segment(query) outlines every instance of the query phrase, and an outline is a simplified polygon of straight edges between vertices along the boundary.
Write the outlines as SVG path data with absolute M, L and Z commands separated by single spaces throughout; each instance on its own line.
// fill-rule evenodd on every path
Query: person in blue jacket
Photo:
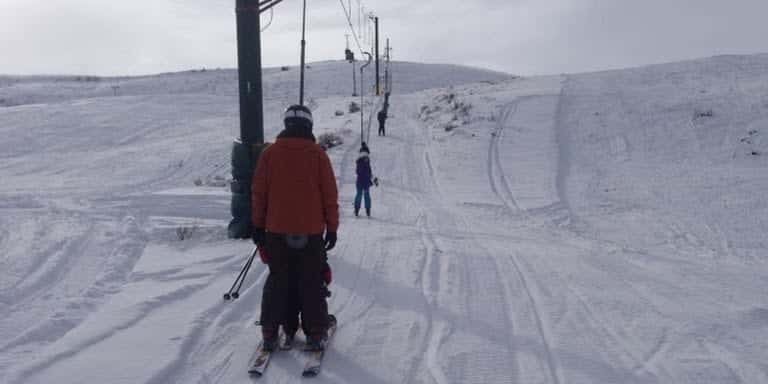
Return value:
M 354 202 L 354 215 L 358 217 L 362 201 L 364 199 L 366 214 L 369 218 L 371 215 L 371 200 L 369 190 L 372 185 L 377 184 L 377 179 L 373 177 L 369 157 L 370 151 L 366 143 L 362 142 L 361 147 L 359 151 L 360 155 L 356 162 L 356 172 L 357 176 L 356 183 L 356 194 Z

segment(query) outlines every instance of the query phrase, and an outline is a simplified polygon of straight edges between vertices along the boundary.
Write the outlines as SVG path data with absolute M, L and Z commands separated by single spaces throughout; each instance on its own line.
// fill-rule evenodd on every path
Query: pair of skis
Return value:
M 267 369 L 272 355 L 275 351 L 268 351 L 263 349 L 263 340 L 258 346 L 247 373 L 255 377 L 261 377 Z M 302 373 L 302 377 L 315 377 L 320 373 L 321 369 L 325 350 L 306 350 L 307 358 Z M 293 344 L 287 341 L 285 336 L 281 331 L 279 337 L 279 350 L 290 350 Z M 327 333 L 329 343 L 336 329 L 337 325 L 335 317 L 331 314 L 329 327 Z M 325 348 L 329 348 L 327 342 Z

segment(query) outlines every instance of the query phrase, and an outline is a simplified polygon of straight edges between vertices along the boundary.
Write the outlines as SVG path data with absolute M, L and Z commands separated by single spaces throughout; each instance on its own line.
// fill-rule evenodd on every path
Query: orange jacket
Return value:
M 321 234 L 325 231 L 336 232 L 339 226 L 338 197 L 336 180 L 330 160 L 320 146 L 305 138 L 279 137 L 275 143 L 266 148 L 259 158 L 252 182 L 252 222 L 255 228 L 265 228 L 268 232 L 284 234 Z

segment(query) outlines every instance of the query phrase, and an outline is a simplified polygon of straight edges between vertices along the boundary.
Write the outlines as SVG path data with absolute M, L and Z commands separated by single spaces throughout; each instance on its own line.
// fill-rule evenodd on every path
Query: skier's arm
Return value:
M 367 163 L 367 170 L 370 177 L 373 178 L 372 168 L 370 160 Z
M 253 175 L 251 189 L 252 223 L 255 228 L 265 229 L 266 225 L 267 205 L 268 194 L 267 185 L 267 175 L 268 159 L 267 151 L 264 151 L 259 158 L 256 169 Z
M 321 153 L 320 166 L 320 185 L 322 197 L 323 209 L 326 227 L 326 232 L 336 232 L 339 226 L 338 195 L 336 180 L 334 172 L 329 158 L 325 153 Z
M 368 161 L 366 165 L 370 184 L 368 185 L 373 185 L 373 181 L 374 177 L 372 172 L 372 168 L 370 164 L 370 161 Z

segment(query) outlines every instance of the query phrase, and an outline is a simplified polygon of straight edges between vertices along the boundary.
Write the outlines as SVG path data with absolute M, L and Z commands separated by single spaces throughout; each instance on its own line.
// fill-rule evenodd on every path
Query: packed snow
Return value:
M 354 165 L 360 143 L 360 114 L 348 112 L 352 98 L 351 66 L 343 62 L 311 63 L 307 69 L 308 103 L 314 112 L 316 134 L 338 135 L 344 143 L 329 150 L 340 186 L 341 222 L 338 246 L 329 254 L 334 276 L 329 306 L 340 322 L 317 383 L 768 383 L 768 112 L 768 55 L 722 57 L 607 72 L 527 78 L 459 66 L 393 62 L 394 82 L 386 137 L 378 137 L 369 119 L 383 101 L 370 94 L 372 75 L 366 72 L 365 134 L 380 187 L 372 189 L 373 218 L 353 217 Z M 231 143 L 239 130 L 236 70 L 203 69 L 144 77 L 0 76 L 0 383 L 251 383 L 246 370 L 259 339 L 258 317 L 265 266 L 255 264 L 236 302 L 222 300 L 252 248 L 251 241 L 227 239 Z M 264 70 L 265 128 L 269 141 L 279 132 L 281 110 L 298 99 L 298 68 L 284 67 Z M 292 351 L 275 354 L 262 382 L 277 383 L 301 382 L 302 353 Z

